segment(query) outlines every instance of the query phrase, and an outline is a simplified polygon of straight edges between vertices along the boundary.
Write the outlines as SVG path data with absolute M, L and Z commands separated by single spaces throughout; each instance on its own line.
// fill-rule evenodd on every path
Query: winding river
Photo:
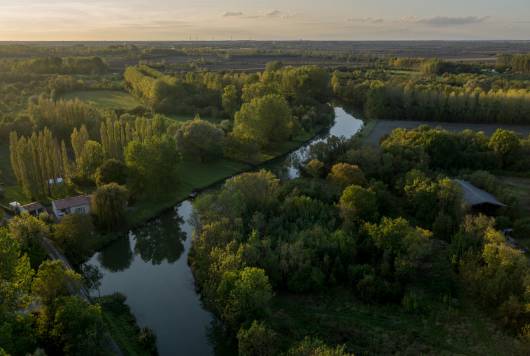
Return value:
M 141 327 L 147 326 L 157 334 L 157 344 L 160 355 L 214 355 L 214 343 L 211 336 L 214 316 L 202 307 L 200 297 L 195 289 L 193 275 L 187 263 L 187 257 L 192 238 L 192 227 L 189 222 L 192 212 L 192 201 L 184 201 L 171 211 L 120 239 L 92 257 L 89 263 L 99 268 L 103 275 L 100 291 L 101 295 L 119 292 L 127 296 L 127 302 Z M 350 138 L 362 128 L 363 122 L 346 113 L 342 108 L 335 108 L 335 121 L 329 132 L 316 138 L 291 154 L 267 167 L 277 173 L 283 178 L 291 179 L 300 175 L 296 163 L 304 160 L 307 156 L 309 147 L 332 136 Z

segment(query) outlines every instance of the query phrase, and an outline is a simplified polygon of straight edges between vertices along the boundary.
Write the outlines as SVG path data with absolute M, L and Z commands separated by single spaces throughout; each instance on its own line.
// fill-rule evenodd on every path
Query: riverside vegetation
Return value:
M 0 134 L 1 202 L 43 202 L 80 193 L 92 193 L 92 216 L 71 215 L 54 225 L 46 215 L 13 217 L 1 231 L 0 353 L 16 354 L 37 353 L 77 355 L 109 353 L 104 336 L 110 332 L 121 348 L 131 354 L 156 353 L 155 337 L 150 330 L 137 328 L 122 296 L 105 297 L 92 304 L 72 295 L 72 286 L 97 290 L 99 274 L 82 266 L 89 256 L 129 227 L 141 224 L 194 192 L 293 150 L 333 122 L 332 100 L 342 100 L 373 118 L 385 118 L 528 124 L 529 102 L 527 57 L 500 57 L 494 73 L 487 65 L 454 66 L 437 60 L 379 59 L 377 67 L 356 71 L 318 66 L 290 67 L 274 61 L 261 72 L 180 71 L 170 66 L 136 64 L 117 74 L 97 54 L 107 50 L 66 48 L 64 57 L 16 58 L 21 48 L 10 48 L 13 58 L 0 61 Z M 405 352 L 479 352 L 492 345 L 481 341 L 481 329 L 496 330 L 492 343 L 524 355 L 528 339 L 528 269 L 526 256 L 507 245 L 499 229 L 513 227 L 515 236 L 526 236 L 529 224 L 516 200 L 491 173 L 524 176 L 529 171 L 529 139 L 501 129 L 490 138 L 471 131 L 455 134 L 436 129 L 421 128 L 413 131 L 396 130 L 376 148 L 363 147 L 358 141 L 333 140 L 313 146 L 301 178 L 282 183 L 268 171 L 246 173 L 229 179 L 220 190 L 200 197 L 195 204 L 197 222 L 190 262 L 206 304 L 222 321 L 227 335 L 242 355 L 382 353 Z M 510 203 L 497 219 L 467 215 L 458 190 L 448 176 L 462 176 Z M 368 310 L 382 316 L 384 308 L 408 324 L 403 333 L 376 333 L 375 321 L 360 318 Z M 419 324 L 428 320 L 451 327 L 446 314 L 461 320 L 470 340 L 451 343 L 454 333 L 420 329 Z M 49 237 L 82 273 L 65 270 L 60 263 L 49 261 L 39 241 Z M 410 341 L 418 333 L 423 337 L 408 346 L 399 341 L 404 334 Z M 464 318 L 479 316 L 480 325 L 472 328 Z M 64 178 L 65 184 L 49 185 L 49 179 Z

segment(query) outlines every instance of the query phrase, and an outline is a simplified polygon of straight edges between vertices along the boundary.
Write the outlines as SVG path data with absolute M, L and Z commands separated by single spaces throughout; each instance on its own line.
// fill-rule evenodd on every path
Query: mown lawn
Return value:
M 530 178 L 508 177 L 498 177 L 501 181 L 510 192 L 518 198 L 522 208 L 526 210 L 530 216 Z
M 447 304 L 435 303 L 426 311 L 413 313 L 405 311 L 400 305 L 372 305 L 358 302 L 350 291 L 342 290 L 334 290 L 320 296 L 278 295 L 274 298 L 273 311 L 269 321 L 281 337 L 280 344 L 285 346 L 308 335 L 320 338 L 331 344 L 345 344 L 348 350 L 358 355 L 379 355 L 383 354 L 420 355 L 434 354 L 451 355 L 457 354 L 466 355 L 525 355 L 521 343 L 516 339 L 501 332 L 485 314 L 475 309 L 473 305 L 452 306 Z
M 224 179 L 250 169 L 251 167 L 242 163 L 237 162 L 226 159 L 223 159 L 216 162 L 202 163 L 195 161 L 187 161 L 181 162 L 178 166 L 179 182 L 174 185 L 163 197 L 157 197 L 156 199 L 140 201 L 128 211 L 128 221 L 130 226 L 135 226 L 144 222 L 156 216 L 161 212 L 188 198 L 193 191 L 203 189 Z
M 118 109 L 131 110 L 143 104 L 132 95 L 124 91 L 110 90 L 86 90 L 84 91 L 75 91 L 67 93 L 61 96 L 62 99 L 67 100 L 72 100 L 76 98 L 85 102 L 92 103 L 100 108 L 109 109 Z

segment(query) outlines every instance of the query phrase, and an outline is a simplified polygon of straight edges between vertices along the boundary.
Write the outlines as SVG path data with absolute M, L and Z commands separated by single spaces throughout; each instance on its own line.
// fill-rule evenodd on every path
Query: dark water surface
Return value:
M 104 276 L 100 290 L 102 295 L 119 292 L 127 296 L 127 302 L 141 327 L 147 326 L 156 332 L 159 353 L 163 356 L 178 355 L 192 356 L 213 355 L 214 348 L 209 336 L 214 316 L 202 307 L 200 296 L 195 292 L 193 276 L 187 262 L 187 258 L 192 238 L 192 227 L 189 222 L 192 212 L 192 205 L 190 201 L 185 201 L 176 207 L 174 211 L 164 214 L 158 219 L 129 233 L 129 236 L 115 242 L 92 257 L 89 263 L 98 267 Z M 362 128 L 363 122 L 346 113 L 342 108 L 335 108 L 335 123 L 328 133 L 314 140 L 277 163 L 279 167 L 286 171 L 288 178 L 296 178 L 300 173 L 295 163 L 306 158 L 309 146 L 333 136 L 350 138 Z

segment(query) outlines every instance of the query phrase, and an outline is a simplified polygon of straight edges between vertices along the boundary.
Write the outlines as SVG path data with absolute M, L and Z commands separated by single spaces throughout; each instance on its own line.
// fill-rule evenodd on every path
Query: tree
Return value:
M 258 319 L 266 315 L 272 294 L 272 289 L 267 276 L 264 270 L 257 268 L 247 267 L 240 271 L 232 271 L 226 272 L 223 276 L 217 291 L 223 307 L 222 316 L 229 324 L 233 329 L 237 330 L 240 323 L 247 321 Z
M 279 180 L 274 174 L 268 171 L 262 170 L 261 171 L 252 173 L 244 173 L 228 180 L 223 187 L 223 191 L 231 195 L 241 197 L 244 207 L 244 211 L 251 212 L 258 210 L 262 210 L 266 211 L 270 206 L 276 202 L 279 186 Z
M 11 219 L 8 225 L 9 232 L 12 237 L 19 242 L 22 251 L 30 257 L 31 264 L 34 268 L 38 267 L 46 257 L 46 252 L 41 246 L 41 239 L 50 238 L 50 228 L 41 220 L 28 214 L 22 214 Z
M 134 193 L 155 194 L 161 194 L 174 186 L 177 180 L 177 173 L 176 168 L 180 158 L 174 140 L 166 137 L 153 137 L 141 142 L 136 140 L 129 143 L 125 153 L 125 160 L 130 173 L 131 182 Z
M 327 345 L 319 339 L 314 339 L 307 337 L 304 340 L 293 347 L 287 352 L 287 356 L 353 356 L 353 354 L 346 352 L 345 347 L 343 346 L 338 346 L 334 348 Z
M 240 356 L 272 356 L 277 355 L 278 351 L 277 344 L 277 336 L 275 332 L 267 327 L 264 323 L 254 320 L 248 329 L 242 327 L 237 334 L 238 344 L 238 351 Z
M 100 186 L 111 183 L 116 183 L 121 185 L 125 185 L 127 181 L 128 175 L 128 170 L 126 165 L 121 161 L 114 159 L 109 159 L 104 162 L 97 170 L 95 176 L 96 182 L 98 186 Z
M 104 161 L 105 157 L 104 151 L 102 145 L 95 141 L 89 140 L 84 143 L 82 151 L 77 161 L 77 164 L 80 175 L 86 179 L 92 179 L 97 169 L 101 166 Z
M 293 128 L 293 122 L 290 108 L 286 100 L 279 95 L 273 94 L 254 99 L 249 103 L 245 103 L 237 113 L 235 117 L 234 134 L 238 137 L 248 137 L 257 142 L 263 147 L 273 142 L 281 142 L 287 140 L 291 135 Z
M 178 149 L 181 151 L 185 159 L 192 160 L 197 159 L 201 162 L 214 160 L 222 157 L 223 153 L 224 132 L 209 122 L 196 118 L 195 119 L 184 123 L 179 129 L 176 134 L 176 140 Z
M 99 187 L 93 195 L 92 202 L 94 214 L 96 215 L 98 224 L 107 229 L 117 229 L 123 224 L 125 217 L 125 212 L 127 205 L 129 194 L 128 190 L 126 188 L 115 183 L 111 183 L 106 185 Z
M 84 260 L 89 257 L 92 250 L 94 235 L 94 227 L 91 216 L 76 214 L 70 214 L 63 217 L 59 223 L 55 227 L 53 233 L 53 239 L 62 250 L 68 258 L 70 262 L 76 264 Z
M 407 220 L 402 218 L 392 219 L 386 217 L 378 224 L 365 224 L 365 229 L 377 248 L 381 249 L 384 253 L 383 262 L 384 267 L 387 274 L 395 271 L 399 277 L 406 277 L 413 273 L 417 273 L 420 264 L 425 257 L 429 255 L 431 246 L 430 239 L 432 235 L 430 231 L 412 227 Z
M 100 305 L 92 305 L 76 296 L 60 298 L 59 305 L 55 313 L 53 323 L 53 327 L 50 333 L 52 337 L 62 349 L 66 355 L 92 355 L 102 353 L 105 329 Z
M 222 99 L 222 105 L 225 112 L 231 118 L 233 118 L 235 113 L 240 109 L 241 102 L 237 87 L 234 85 L 229 85 L 224 88 Z
M 33 294 L 46 306 L 50 306 L 54 304 L 57 298 L 62 296 L 66 296 L 75 291 L 79 288 L 79 283 L 81 279 L 80 275 L 75 272 L 64 267 L 61 261 L 57 260 L 52 261 L 46 261 L 41 264 L 35 277 L 33 280 L 31 289 Z
M 348 224 L 364 220 L 369 221 L 376 219 L 378 215 L 377 198 L 375 193 L 368 190 L 357 185 L 351 185 L 344 190 L 339 201 L 339 207 L 343 220 Z
M 491 137 L 489 142 L 489 146 L 497 155 L 503 165 L 513 162 L 516 157 L 513 156 L 516 154 L 520 147 L 520 141 L 518 136 L 514 132 L 502 129 L 497 129 Z
M 307 174 L 314 178 L 320 178 L 324 172 L 324 163 L 316 159 L 311 159 L 306 165 L 304 169 Z
M 332 167 L 331 171 L 328 176 L 328 180 L 333 184 L 337 186 L 342 190 L 351 185 L 363 186 L 367 184 L 365 176 L 363 172 L 358 166 L 345 163 L 337 163 Z
M 0 315 L 7 310 L 15 311 L 22 303 L 29 293 L 31 282 L 34 272 L 31 268 L 29 258 L 23 254 L 19 241 L 11 237 L 5 229 L 0 229 L 0 299 L 3 303 L 0 307 Z

